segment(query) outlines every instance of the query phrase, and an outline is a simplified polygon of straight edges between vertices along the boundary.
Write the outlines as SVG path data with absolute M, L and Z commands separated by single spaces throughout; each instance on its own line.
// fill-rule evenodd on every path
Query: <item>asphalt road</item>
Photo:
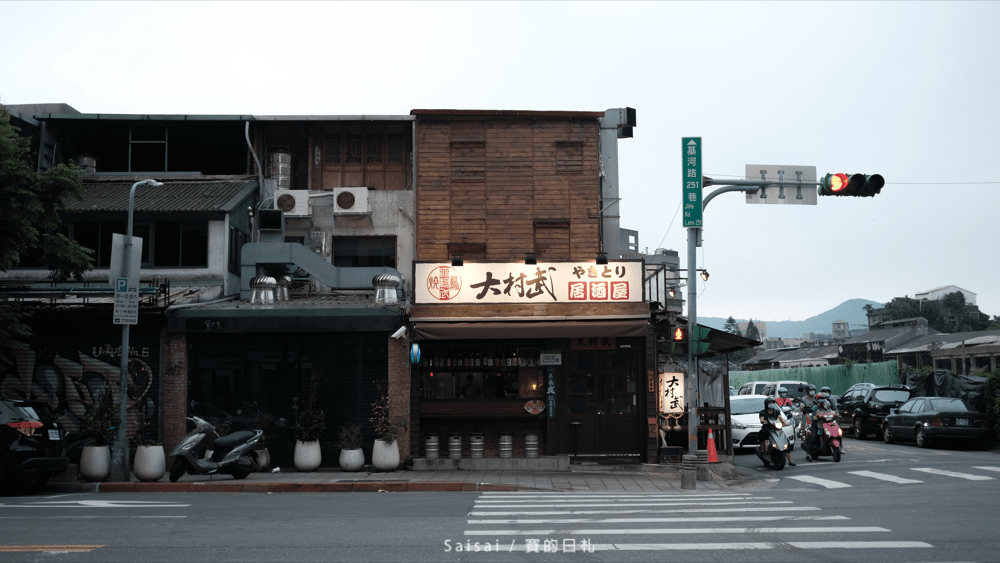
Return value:
M 824 561 L 937 562 L 1000 561 L 1000 456 L 992 452 L 919 448 L 846 438 L 848 451 L 841 463 L 821 462 L 776 471 L 760 467 L 759 477 L 738 491 L 627 494 L 613 493 L 517 493 L 173 494 L 71 494 L 5 498 L 0 509 L 0 561 L 258 562 L 311 561 L 561 561 L 781 562 Z M 751 467 L 756 457 L 748 452 L 738 459 Z

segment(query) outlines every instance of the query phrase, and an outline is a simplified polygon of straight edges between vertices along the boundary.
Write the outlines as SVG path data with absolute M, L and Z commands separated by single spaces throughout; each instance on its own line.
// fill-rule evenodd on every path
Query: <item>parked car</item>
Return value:
M 767 381 L 754 381 L 752 382 L 748 382 L 741 386 L 737 394 L 740 395 L 760 395 L 766 385 L 772 382 Z
M 951 440 L 961 440 L 983 445 L 993 435 L 984 415 L 978 412 L 962 399 L 947 397 L 917 397 L 909 400 L 886 416 L 881 428 L 884 441 L 889 444 L 898 441 L 915 441 L 920 448 L 929 447 L 934 441 Z
M 734 449 L 755 447 L 759 442 L 758 432 L 761 428 L 759 412 L 764 409 L 764 402 L 767 397 L 762 395 L 739 395 L 730 398 L 730 434 Z M 793 425 L 791 423 L 782 429 L 788 438 L 791 450 L 795 445 L 795 437 Z M 786 413 L 786 417 L 791 421 L 790 413 Z
M 869 433 L 878 431 L 881 427 L 884 420 L 891 410 L 898 408 L 911 398 L 913 391 L 903 385 L 878 385 L 871 383 L 858 383 L 851 386 L 839 400 L 836 407 L 838 424 L 845 429 L 851 428 L 856 439 L 864 439 Z
M 33 492 L 45 486 L 51 476 L 65 471 L 69 462 L 68 458 L 61 455 L 63 434 L 54 417 L 45 415 L 49 412 L 48 404 L 23 401 L 1 397 L 0 402 L 0 494 L 11 492 Z
M 734 387 L 730 386 L 729 387 L 729 395 L 732 396 L 737 394 L 737 390 Z

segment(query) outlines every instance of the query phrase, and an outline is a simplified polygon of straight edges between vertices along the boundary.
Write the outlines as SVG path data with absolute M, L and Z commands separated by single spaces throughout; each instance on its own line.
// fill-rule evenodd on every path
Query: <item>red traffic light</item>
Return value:
M 819 196 L 840 196 L 873 197 L 880 192 L 885 183 L 884 178 L 878 174 L 871 175 L 859 174 L 848 175 L 841 173 L 827 174 L 822 178 L 818 191 Z
M 676 327 L 673 331 L 673 341 L 678 342 L 685 342 L 688 340 L 687 329 L 683 327 Z

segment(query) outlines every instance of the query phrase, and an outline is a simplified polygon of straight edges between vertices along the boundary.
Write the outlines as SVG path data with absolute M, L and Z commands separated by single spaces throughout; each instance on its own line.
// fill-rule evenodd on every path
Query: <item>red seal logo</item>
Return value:
M 453 299 L 457 296 L 461 289 L 462 283 L 461 277 L 456 269 L 450 266 L 440 266 L 431 271 L 427 278 L 427 290 L 437 300 L 445 301 Z

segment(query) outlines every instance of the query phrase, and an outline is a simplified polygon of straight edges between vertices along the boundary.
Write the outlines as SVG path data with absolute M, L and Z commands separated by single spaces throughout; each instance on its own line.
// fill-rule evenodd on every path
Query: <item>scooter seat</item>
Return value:
M 214 447 L 216 451 L 227 451 L 231 450 L 237 446 L 253 437 L 255 433 L 251 431 L 240 431 L 225 436 L 221 438 L 216 439 L 214 443 Z

